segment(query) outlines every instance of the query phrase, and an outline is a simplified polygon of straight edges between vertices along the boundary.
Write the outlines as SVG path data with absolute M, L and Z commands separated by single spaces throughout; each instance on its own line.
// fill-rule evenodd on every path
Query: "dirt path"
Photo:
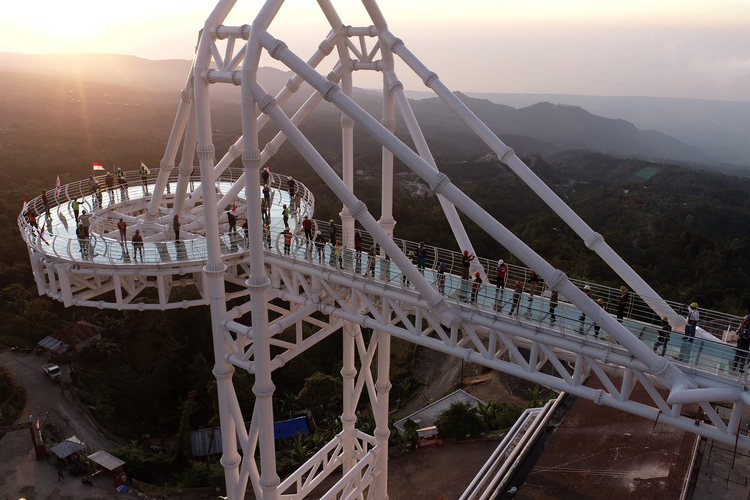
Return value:
M 54 458 L 40 461 L 36 460 L 29 431 L 15 431 L 7 434 L 0 442 L 0 498 L 23 498 L 30 500 L 53 498 L 66 499 L 94 499 L 119 498 L 111 478 L 99 476 L 94 479 L 94 487 L 83 485 L 78 478 L 73 478 L 65 474 L 65 481 L 58 481 Z M 36 416 L 37 411 L 48 416 L 48 422 L 54 424 L 65 438 L 75 435 L 89 445 L 92 451 L 111 449 L 117 446 L 98 431 L 84 411 L 72 400 L 70 394 L 62 391 L 61 384 L 53 384 L 40 367 L 45 363 L 42 357 L 31 355 L 15 354 L 5 351 L 0 353 L 0 363 L 27 389 L 27 402 L 21 422 L 28 420 L 27 413 Z M 62 367 L 65 373 L 68 367 Z

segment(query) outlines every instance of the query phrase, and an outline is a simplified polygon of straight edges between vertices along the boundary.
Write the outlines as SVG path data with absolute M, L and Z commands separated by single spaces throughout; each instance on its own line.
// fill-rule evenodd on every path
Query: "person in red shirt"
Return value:
M 477 304 L 478 294 L 481 288 L 482 281 L 480 272 L 475 272 L 475 279 L 472 284 L 471 300 L 473 304 Z
M 305 216 L 303 221 L 302 224 L 304 230 L 305 238 L 307 239 L 308 243 L 313 240 L 313 236 L 312 232 L 313 224 L 311 220 L 306 216 Z
M 136 230 L 134 235 L 132 238 L 132 242 L 134 250 L 134 261 L 137 262 L 137 257 L 140 252 L 141 260 L 143 263 L 143 240 L 140 234 L 140 230 Z
M 498 296 L 502 296 L 503 295 L 506 282 L 508 269 L 507 264 L 504 263 L 504 260 L 500 259 L 497 266 L 496 271 L 496 282 L 495 280 L 496 290 L 495 299 L 497 300 Z

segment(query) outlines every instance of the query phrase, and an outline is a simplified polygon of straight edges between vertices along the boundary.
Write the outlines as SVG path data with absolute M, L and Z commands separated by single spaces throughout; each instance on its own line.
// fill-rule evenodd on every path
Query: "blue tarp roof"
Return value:
M 283 421 L 274 422 L 274 433 L 275 439 L 279 439 L 283 438 L 292 437 L 299 433 L 304 434 L 309 434 L 306 421 L 306 417 L 302 416 L 294 419 Z
M 209 454 L 208 446 L 210 439 L 211 428 L 192 432 L 191 440 L 192 456 L 195 457 L 222 453 L 221 428 L 216 429 Z M 299 433 L 304 434 L 309 434 L 305 416 L 289 420 L 274 422 L 274 433 L 275 439 L 293 437 Z M 237 439 L 237 450 L 240 450 L 240 443 Z M 246 428 L 249 428 L 250 423 L 246 423 Z

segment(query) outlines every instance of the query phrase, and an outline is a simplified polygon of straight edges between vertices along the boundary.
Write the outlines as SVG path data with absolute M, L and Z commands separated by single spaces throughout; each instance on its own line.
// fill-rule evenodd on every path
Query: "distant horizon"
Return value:
M 382 0 L 378 3 L 391 31 L 432 71 L 452 90 L 469 89 L 473 92 L 655 97 L 750 102 L 750 2 L 719 1 L 710 3 L 681 0 L 623 0 L 603 3 L 590 0 L 572 0 L 563 4 L 550 0 L 542 0 L 529 4 L 469 0 L 458 5 L 447 0 Z M 198 34 L 216 2 L 200 0 L 134 0 L 126 5 L 112 5 L 91 0 L 73 0 L 63 3 L 41 0 L 32 4 L 11 3 L 5 7 L 0 22 L 0 51 L 29 54 L 54 53 L 114 53 L 156 60 L 192 59 Z M 312 53 L 331 27 L 313 0 L 287 0 L 268 31 L 283 41 L 304 60 Z M 360 3 L 332 0 L 344 24 L 367 26 L 372 23 Z M 260 2 L 237 2 L 225 23 L 229 25 L 251 24 L 259 8 Z M 421 80 L 397 60 L 396 72 L 406 89 L 422 90 Z M 373 72 L 357 71 L 354 85 L 363 88 L 378 88 L 383 77 Z M 279 69 L 281 64 L 264 54 L 261 63 Z M 324 61 L 320 71 L 331 70 Z
M 458 89 L 450 90 L 467 94 L 483 94 L 545 96 L 589 97 L 608 98 L 641 98 L 687 100 L 697 101 L 750 103 L 750 96 L 747 100 L 686 97 L 658 96 L 634 94 L 630 95 L 618 94 L 589 94 L 554 92 L 524 92 L 482 91 Z M 71 56 L 78 55 L 131 57 L 148 61 L 157 62 L 181 61 L 190 63 L 192 59 L 176 58 L 157 59 L 128 54 L 96 52 L 70 52 L 60 53 L 52 52 L 40 53 L 22 52 L 0 51 L 0 55 L 4 54 L 26 56 Z M 432 92 L 422 85 L 422 89 L 404 89 L 409 94 L 422 94 L 434 96 Z M 369 87 L 355 85 L 356 88 L 381 93 L 383 88 Z M 264 65 L 260 67 L 286 72 L 291 70 L 268 65 Z M 0 65 L 0 72 L 4 69 Z

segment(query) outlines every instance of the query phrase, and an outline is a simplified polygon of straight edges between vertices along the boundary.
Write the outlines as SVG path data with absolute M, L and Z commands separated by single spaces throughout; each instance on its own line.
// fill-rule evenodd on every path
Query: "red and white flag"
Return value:
M 58 174 L 56 181 L 56 185 L 55 192 L 54 194 L 56 198 L 58 197 L 61 189 L 61 183 L 59 175 Z
M 26 211 L 28 202 L 28 196 L 29 195 L 25 194 L 23 205 L 23 207 L 22 211 Z
M 95 171 L 99 170 L 103 171 L 105 170 L 100 163 L 93 162 L 93 170 Z

